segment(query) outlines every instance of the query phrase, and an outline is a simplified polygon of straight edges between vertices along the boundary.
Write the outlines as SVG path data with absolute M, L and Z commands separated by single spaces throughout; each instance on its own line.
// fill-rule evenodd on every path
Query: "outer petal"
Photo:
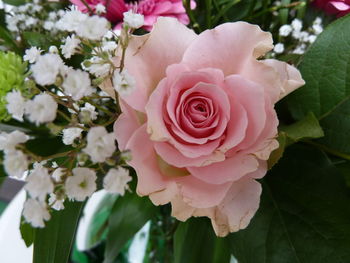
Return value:
M 299 71 L 294 67 L 284 62 L 272 59 L 268 59 L 261 62 L 275 69 L 279 74 L 280 78 L 282 82 L 282 86 L 280 91 L 279 100 L 281 99 L 296 89 L 304 85 L 305 83 Z
M 128 71 L 136 80 L 136 89 L 132 95 L 128 96 L 125 100 L 130 106 L 139 111 L 144 112 L 146 103 L 147 103 L 149 94 L 154 90 L 160 81 L 165 77 L 165 73 L 167 66 L 180 62 L 185 51 L 188 46 L 197 36 L 194 32 L 176 20 L 172 18 L 159 17 L 151 32 L 143 36 L 133 36 L 130 41 L 127 50 L 125 60 L 125 67 Z
M 260 184 L 254 180 L 248 177 L 245 177 L 240 180 L 232 184 L 231 188 L 225 198 L 220 205 L 216 207 L 215 215 L 211 217 L 212 224 L 214 228 L 216 235 L 221 237 L 225 236 L 229 233 L 238 231 L 238 230 L 246 228 L 259 207 L 261 193 L 262 189 Z
M 225 75 L 237 74 L 241 72 L 248 60 L 252 58 L 258 58 L 273 48 L 271 33 L 263 32 L 258 26 L 249 24 L 245 22 L 236 22 L 234 23 L 225 23 L 211 30 L 207 30 L 201 33 L 190 45 L 187 49 L 184 55 L 183 62 L 187 63 L 192 69 L 209 68 L 218 68 L 222 69 Z
M 242 154 L 226 159 L 225 161 L 212 164 L 208 166 L 202 167 L 189 167 L 188 169 L 192 175 L 199 179 L 212 184 L 221 184 L 226 182 L 239 180 L 240 178 L 249 173 L 253 172 L 257 170 L 259 165 L 257 158 L 252 155 L 246 155 Z
M 146 125 L 144 124 L 135 132 L 127 143 L 126 148 L 131 150 L 132 154 L 132 159 L 129 163 L 136 171 L 138 176 L 137 193 L 141 196 L 149 195 L 149 194 L 166 189 L 168 181 L 166 177 L 162 175 L 159 169 L 156 154 L 153 148 L 153 143 L 149 139 L 149 137 L 146 131 Z

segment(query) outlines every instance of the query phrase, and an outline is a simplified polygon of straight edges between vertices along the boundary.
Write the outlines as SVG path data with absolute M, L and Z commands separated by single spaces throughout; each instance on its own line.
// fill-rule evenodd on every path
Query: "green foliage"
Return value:
M 36 229 L 34 243 L 34 254 L 33 263 L 67 263 L 70 255 L 81 211 L 84 204 L 83 202 L 71 202 L 65 201 L 65 209 L 61 211 L 52 211 L 50 221 L 46 222 L 46 227 L 41 229 Z
M 6 107 L 7 102 L 5 96 L 6 98 L 7 93 L 13 90 L 23 90 L 26 68 L 27 68 L 26 63 L 23 63 L 21 57 L 11 52 L 6 52 L 0 51 L 0 121 L 4 120 L 8 120 L 10 118 L 7 112 Z
M 211 226 L 209 219 L 205 218 L 192 218 L 183 223 L 180 223 L 175 233 L 174 240 L 174 263 L 185 263 L 192 262 L 211 263 L 216 262 L 225 263 L 229 263 L 231 255 L 228 244 L 224 238 L 217 238 Z
M 350 199 L 349 192 L 340 173 L 333 165 L 324 153 L 310 147 L 295 145 L 287 149 L 284 156 L 263 181 L 263 191 L 260 208 L 247 229 L 234 233 L 229 236 L 232 252 L 240 263 L 258 263 L 262 262 L 277 263 L 292 263 L 297 262 L 320 263 L 338 263 L 350 261 L 350 205 Z

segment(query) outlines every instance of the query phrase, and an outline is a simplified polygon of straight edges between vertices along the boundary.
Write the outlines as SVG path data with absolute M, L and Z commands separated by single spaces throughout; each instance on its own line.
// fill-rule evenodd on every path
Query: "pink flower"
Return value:
M 318 7 L 325 10 L 328 14 L 334 14 L 338 16 L 339 17 L 343 16 L 349 13 L 350 13 L 350 0 L 315 0 L 313 3 Z
M 114 23 L 122 21 L 123 17 L 123 13 L 127 11 L 128 10 L 124 2 L 124 0 L 85 0 L 85 1 L 89 6 L 92 11 L 95 12 L 95 7 L 99 4 L 106 6 L 106 13 L 105 15 L 107 19 L 113 23 Z M 89 12 L 89 10 L 82 0 L 70 0 L 70 2 L 77 6 L 80 11 L 87 13 Z
M 288 64 L 274 60 L 256 60 L 273 48 L 271 34 L 263 31 L 257 26 L 243 22 L 227 23 L 197 35 L 175 19 L 159 17 L 150 34 L 132 37 L 126 55 L 125 66 L 127 70 L 136 80 L 136 89 L 131 95 L 125 96 L 120 100 L 123 113 L 116 122 L 114 127 L 120 150 L 131 149 L 132 159 L 129 164 L 137 171 L 138 180 L 137 193 L 142 196 L 148 196 L 156 206 L 171 202 L 173 216 L 183 221 L 192 216 L 206 216 L 210 218 L 216 234 L 222 236 L 246 227 L 258 208 L 262 186 L 255 180 L 263 177 L 267 170 L 267 160 L 271 152 L 279 146 L 276 140 L 278 120 L 273 106 L 277 101 L 304 83 L 298 70 Z M 106 85 L 104 89 L 112 95 L 114 87 Z
M 109 2 L 106 0 L 86 0 L 92 10 L 94 11 L 97 4 L 107 5 L 107 12 L 106 16 L 108 20 L 112 22 L 117 24 L 115 28 L 120 29 L 123 18 L 123 13 L 131 9 L 140 14 L 144 15 L 144 26 L 143 28 L 149 31 L 151 30 L 158 17 L 162 16 L 169 17 L 173 17 L 178 19 L 182 23 L 186 25 L 189 24 L 189 19 L 186 13 L 186 11 L 183 5 L 182 0 L 143 0 L 126 3 L 122 0 L 110 0 Z M 70 0 L 73 4 L 77 5 L 79 9 L 83 12 L 88 12 L 88 9 L 84 3 L 80 0 Z M 194 9 L 196 5 L 195 1 L 191 0 L 191 8 Z

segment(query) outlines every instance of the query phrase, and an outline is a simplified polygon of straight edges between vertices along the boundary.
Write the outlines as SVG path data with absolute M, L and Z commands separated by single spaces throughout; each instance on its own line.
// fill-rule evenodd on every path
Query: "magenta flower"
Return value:
M 97 4 L 102 4 L 106 6 L 107 13 L 106 18 L 114 24 L 116 24 L 116 28 L 120 28 L 123 18 L 123 13 L 131 9 L 144 16 L 144 26 L 143 28 L 149 31 L 151 30 L 158 17 L 162 16 L 169 17 L 177 18 L 181 23 L 186 25 L 189 23 L 189 19 L 184 8 L 181 0 L 142 0 L 131 2 L 133 1 L 115 0 L 84 0 L 89 6 L 92 11 L 94 11 Z M 89 11 L 85 4 L 80 0 L 69 0 L 74 4 L 83 12 L 87 12 Z M 195 8 L 196 5 L 194 0 L 191 0 L 191 7 Z
M 329 14 L 334 14 L 338 16 L 336 17 L 340 17 L 350 13 L 350 0 L 315 0 L 314 3 L 316 6 L 320 8 L 325 10 L 325 12 Z

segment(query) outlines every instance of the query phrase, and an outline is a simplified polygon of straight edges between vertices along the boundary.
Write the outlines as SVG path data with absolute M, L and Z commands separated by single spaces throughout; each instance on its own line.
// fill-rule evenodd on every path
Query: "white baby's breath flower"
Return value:
M 313 29 L 315 34 L 318 35 L 323 32 L 323 28 L 322 25 L 318 24 L 313 24 L 312 29 Z
M 25 25 L 27 28 L 34 25 L 38 23 L 38 19 L 37 19 L 33 17 L 27 17 L 27 19 L 25 21 Z
M 80 24 L 76 31 L 77 35 L 81 37 L 86 38 L 90 40 L 99 40 L 108 32 L 109 28 L 109 23 L 105 18 L 97 16 L 94 15 L 87 18 L 84 22 Z
M 43 25 L 43 28 L 49 31 L 51 31 L 53 28 L 54 30 L 55 24 L 53 21 L 45 21 Z
M 25 55 L 23 56 L 23 60 L 26 61 L 28 61 L 30 63 L 35 63 L 40 56 L 40 55 L 42 51 L 40 48 L 35 47 L 31 47 L 31 48 L 25 50 Z
M 110 64 L 105 62 L 102 58 L 98 57 L 93 57 L 90 59 L 86 61 L 89 63 L 82 63 L 83 69 L 98 77 L 103 77 L 109 74 L 110 70 L 111 70 L 111 66 Z M 90 66 L 85 66 L 87 64 Z
M 60 70 L 63 65 L 63 62 L 61 58 L 56 54 L 46 54 L 44 55 L 43 55 L 38 58 L 36 63 L 32 65 L 31 69 L 35 80 L 38 84 L 43 86 L 46 85 L 50 85 L 55 83 L 57 75 L 59 74 Z
M 49 53 L 54 54 L 58 54 L 59 52 L 58 48 L 55 46 L 53 45 L 49 47 Z
M 101 126 L 97 126 L 99 127 L 94 127 L 90 129 L 87 135 L 87 147 L 83 149 L 84 152 L 89 155 L 92 161 L 96 163 L 97 162 L 103 162 L 114 153 L 116 149 L 115 142 L 115 135 L 112 133 L 108 133 L 106 129 Z
M 56 26 L 59 30 L 71 32 L 77 31 L 81 24 L 86 22 L 85 21 L 88 19 L 88 15 L 74 9 L 70 10 L 65 12 L 66 13 L 60 12 L 59 15 L 62 15 L 61 19 L 57 22 Z
M 140 14 L 135 13 L 131 10 L 128 11 L 123 13 L 124 20 L 123 18 L 124 24 L 125 24 L 131 28 L 137 29 L 138 28 L 142 27 L 144 23 L 144 16 Z
M 296 19 L 293 20 L 291 24 L 291 25 L 293 29 L 293 30 L 297 31 L 301 31 L 303 25 L 301 20 L 300 20 L 296 18 Z
M 306 40 L 310 43 L 314 43 L 316 41 L 317 37 L 316 35 L 309 35 L 308 39 Z
M 30 100 L 26 102 L 25 109 L 26 114 L 31 122 L 33 122 L 37 125 L 55 120 L 58 106 L 55 100 L 49 95 L 45 93 L 41 93 L 43 94 L 36 95 L 33 100 Z
M 57 167 L 59 168 L 55 167 L 52 167 L 54 168 L 58 168 L 56 169 L 55 169 L 51 176 L 55 182 L 61 182 L 63 174 L 64 175 L 66 171 L 66 169 L 65 168 Z
M 109 51 L 113 51 L 117 49 L 117 45 L 115 41 L 103 41 L 102 44 L 102 50 L 107 52 Z
M 96 176 L 94 171 L 90 169 L 78 167 L 79 168 L 75 168 L 71 171 L 73 172 L 73 176 L 68 177 L 65 183 L 65 188 L 67 196 L 72 200 L 73 199 L 79 201 L 83 201 L 88 197 L 92 195 L 96 190 Z
M 48 171 L 49 170 L 38 163 L 34 165 L 34 169 L 31 172 L 27 178 L 27 183 L 25 186 L 26 191 L 27 191 L 32 198 L 37 198 L 41 201 L 45 201 L 46 195 L 52 193 L 54 189 L 54 186 Z
M 127 96 L 131 94 L 135 89 L 136 80 L 129 74 L 128 73 L 126 69 L 125 68 L 122 72 L 116 71 L 114 73 L 113 78 L 113 82 L 115 90 L 123 97 L 123 96 Z
M 5 132 L 0 133 L 0 150 L 3 151 L 8 151 L 15 150 L 15 147 L 19 144 L 24 143 L 29 140 L 29 136 L 22 132 L 17 130 L 14 131 L 10 133 L 3 133 Z
M 68 70 L 67 75 L 64 80 L 62 86 L 67 94 L 71 95 L 74 100 L 78 100 L 93 93 L 93 90 L 91 86 L 91 81 L 88 73 L 82 71 L 78 69 L 77 70 L 71 69 L 72 70 Z
M 94 106 L 89 103 L 85 103 L 84 105 L 85 106 L 81 108 L 81 113 L 80 111 L 79 118 L 84 122 L 89 122 L 91 120 L 96 120 L 98 115 L 98 113 L 94 110 L 96 109 L 95 106 Z
M 295 54 L 301 55 L 305 53 L 306 49 L 306 45 L 304 44 L 300 44 L 302 45 L 299 45 L 294 49 L 292 53 Z
M 284 52 L 284 45 L 283 43 L 279 43 L 275 45 L 273 51 L 278 54 L 280 54 Z
M 9 176 L 14 178 L 21 179 L 23 178 L 25 172 L 28 168 L 29 163 L 27 157 L 23 152 L 16 150 L 11 150 L 13 151 L 8 151 L 5 153 L 3 165 L 6 172 Z
M 285 37 L 289 35 L 291 33 L 293 29 L 291 25 L 284 25 L 280 27 L 279 30 L 279 35 Z
M 111 168 L 108 172 L 103 181 L 103 186 L 106 191 L 113 193 L 117 193 L 123 196 L 128 186 L 127 183 L 131 181 L 133 177 L 129 176 L 129 172 L 127 169 L 120 167 L 116 168 L 118 169 Z
M 73 128 L 68 128 L 63 130 L 63 143 L 67 145 L 69 145 L 73 144 L 74 140 L 80 136 L 83 130 L 80 128 L 75 127 Z
M 65 43 L 62 45 L 60 47 L 62 51 L 62 53 L 65 58 L 69 58 L 73 55 L 75 54 L 76 50 L 78 47 L 81 41 L 77 38 L 76 38 L 74 34 L 70 36 L 69 36 L 65 39 Z
M 23 117 L 25 106 L 25 100 L 21 93 L 22 92 L 16 91 L 14 90 L 6 95 L 6 99 L 7 103 L 6 108 L 9 114 L 11 114 L 13 118 L 19 121 L 23 121 Z
M 24 219 L 34 227 L 38 228 L 42 228 L 45 227 L 44 220 L 48 221 L 51 217 L 46 207 L 46 204 L 33 199 L 28 199 L 24 204 L 23 213 Z
M 100 3 L 95 6 L 95 10 L 97 14 L 101 14 L 106 13 L 106 9 L 105 5 L 104 5 Z
M 65 208 L 64 205 L 64 199 L 58 199 L 56 195 L 57 194 L 51 193 L 48 201 L 49 202 L 49 206 L 50 206 L 55 210 L 59 211 L 64 209 Z

